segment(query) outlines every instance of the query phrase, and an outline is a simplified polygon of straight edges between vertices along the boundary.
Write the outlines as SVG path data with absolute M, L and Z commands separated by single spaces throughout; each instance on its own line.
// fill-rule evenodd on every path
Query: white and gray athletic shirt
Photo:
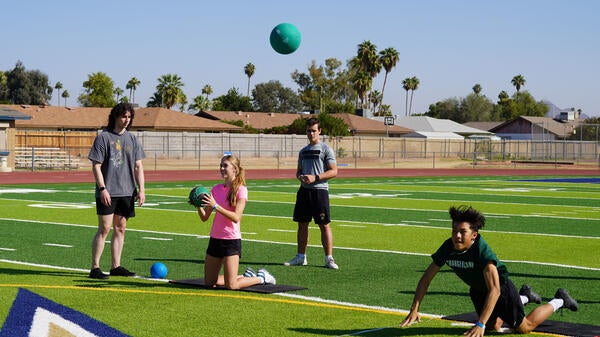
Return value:
M 301 174 L 306 175 L 319 175 L 326 171 L 329 165 L 330 164 L 336 164 L 336 159 L 333 151 L 326 143 L 320 142 L 314 145 L 310 144 L 300 150 L 298 160 L 298 166 L 301 167 Z M 301 183 L 301 186 L 308 189 L 328 189 L 328 184 L 326 179 L 323 179 L 314 184 L 309 184 Z
M 112 197 L 132 196 L 136 187 L 135 175 L 134 170 L 136 161 L 145 158 L 144 152 L 135 135 L 127 131 L 120 135 L 108 130 L 103 130 L 95 139 L 87 159 L 101 163 L 101 169 L 106 187 Z M 96 185 L 96 197 L 99 197 L 98 187 Z

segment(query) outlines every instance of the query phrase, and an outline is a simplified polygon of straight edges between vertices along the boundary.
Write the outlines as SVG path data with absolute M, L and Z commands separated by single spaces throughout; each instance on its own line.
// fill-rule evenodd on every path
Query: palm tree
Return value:
M 123 96 L 124 90 L 122 88 L 118 87 L 117 87 L 113 90 L 113 94 L 114 93 L 116 97 L 116 101 L 119 102 L 119 99 L 122 94 Z
M 359 71 L 353 76 L 352 83 L 353 87 L 357 92 L 359 98 L 361 102 L 361 108 L 365 108 L 366 104 L 368 104 L 366 97 L 368 91 L 371 86 L 372 79 L 367 72 L 363 71 Z
M 382 63 L 377 53 L 377 46 L 368 40 L 367 40 L 358 45 L 357 56 L 358 60 L 357 64 L 360 68 L 357 70 L 366 72 L 371 79 L 369 82 L 369 86 L 366 90 L 370 92 L 372 89 L 372 84 L 373 80 L 381 70 L 382 66 Z
M 157 90 L 162 100 L 161 105 L 169 109 L 178 103 L 183 103 L 183 98 L 184 96 L 182 88 L 184 85 L 182 81 L 181 82 L 181 77 L 175 74 L 167 74 L 161 76 L 158 80 Z
M 213 92 L 213 90 L 211 86 L 207 84 L 202 89 L 202 94 L 204 94 L 206 99 L 208 100 L 209 94 L 210 96 Z
M 472 88 L 472 89 L 475 94 L 475 95 L 479 96 L 479 95 L 482 90 L 482 88 L 480 84 L 475 84 Z
M 57 94 L 57 98 L 58 106 L 60 106 L 60 91 L 63 87 L 62 83 L 60 81 L 55 84 L 54 88 L 57 89 L 58 93 Z
M 71 96 L 70 95 L 68 91 L 66 90 L 64 90 L 61 96 L 62 96 L 63 99 L 64 97 L 65 103 L 64 105 L 66 108 L 67 104 L 67 98 Z
M 516 89 L 517 93 L 520 91 L 521 87 L 525 85 L 526 80 L 524 78 L 521 74 L 514 76 L 511 82 Z
M 249 98 L 250 86 L 250 79 L 253 75 L 255 72 L 255 67 L 252 63 L 248 63 L 244 68 L 244 73 L 247 75 L 248 79 L 247 91 L 247 95 Z
M 379 53 L 380 57 L 380 61 L 382 65 L 385 70 L 385 75 L 381 93 L 381 100 L 380 104 L 379 109 L 381 109 L 381 105 L 383 102 L 384 92 L 387 80 L 388 75 L 391 71 L 396 65 L 399 61 L 399 53 L 395 49 L 390 47 L 383 50 Z
M 410 81 L 411 83 L 411 78 L 405 78 L 402 82 L 403 88 L 406 92 L 405 101 L 405 116 L 408 116 L 408 93 L 411 88 Z
M 502 104 L 506 103 L 509 99 L 509 96 L 507 92 L 503 90 L 499 93 L 498 98 L 499 99 L 498 104 Z
M 411 94 L 410 103 L 409 114 L 412 115 L 412 106 L 414 91 L 419 88 L 418 87 L 420 83 L 418 78 L 413 76 L 410 80 L 410 84 Z
M 127 82 L 126 87 L 126 89 L 129 90 L 129 98 L 132 103 L 135 103 L 135 92 L 138 86 L 141 82 L 135 77 L 133 77 Z

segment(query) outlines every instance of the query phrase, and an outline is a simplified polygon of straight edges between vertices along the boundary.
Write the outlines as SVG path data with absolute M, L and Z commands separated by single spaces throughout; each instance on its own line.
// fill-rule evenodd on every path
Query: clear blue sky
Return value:
M 189 102 L 200 93 L 206 83 L 213 87 L 215 98 L 234 86 L 245 95 L 247 83 L 243 68 L 249 61 L 257 67 L 250 86 L 276 79 L 292 89 L 298 89 L 289 75 L 295 70 L 305 72 L 312 59 L 322 65 L 326 58 L 334 57 L 344 62 L 354 56 L 360 43 L 368 39 L 381 50 L 391 46 L 399 51 L 400 61 L 389 76 L 383 104 L 391 104 L 394 114 L 403 116 L 405 95 L 401 82 L 404 78 L 417 76 L 421 85 L 414 95 L 413 113 L 425 112 L 430 104 L 452 97 L 465 97 L 477 82 L 483 87 L 482 93 L 495 102 L 500 91 L 506 90 L 511 96 L 515 90 L 510 81 L 515 75 L 522 74 L 526 81 L 524 88 L 537 100 L 549 100 L 559 107 L 581 109 L 589 116 L 600 116 L 600 2 L 592 0 L 418 1 L 387 0 L 293 1 L 247 1 L 67 0 L 61 1 L 21 0 L 4 3 L 0 25 L 3 36 L 0 58 L 0 70 L 11 70 L 20 59 L 28 70 L 38 69 L 48 75 L 52 86 L 59 80 L 70 93 L 68 105 L 77 105 L 76 97 L 83 91 L 82 84 L 91 73 L 104 72 L 114 80 L 116 86 L 123 88 L 132 76 L 142 81 L 136 93 L 136 102 L 144 106 L 154 92 L 159 76 L 169 73 L 181 75 Z M 294 23 L 302 32 L 302 44 L 294 54 L 280 55 L 272 50 L 268 42 L 271 29 L 280 22 Z M 381 90 L 384 71 L 374 83 L 375 89 Z

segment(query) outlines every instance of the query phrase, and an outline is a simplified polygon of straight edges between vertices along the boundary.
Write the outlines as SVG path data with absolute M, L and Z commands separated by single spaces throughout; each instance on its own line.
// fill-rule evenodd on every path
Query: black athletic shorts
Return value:
M 293 220 L 296 222 L 309 222 L 313 219 L 316 224 L 321 225 L 330 224 L 330 213 L 329 194 L 327 189 L 308 189 L 301 186 L 297 192 L 295 208 L 294 207 Z
M 96 209 L 97 215 L 104 215 L 115 214 L 127 218 L 135 217 L 135 193 L 134 196 L 128 197 L 111 197 L 111 205 L 107 206 L 101 202 L 100 198 L 96 198 Z
M 495 307 L 489 320 L 488 320 L 490 327 L 494 327 L 492 322 L 495 322 L 497 317 L 499 317 L 513 329 L 518 327 L 522 322 L 525 316 L 524 307 L 521 301 L 518 291 L 513 283 L 509 279 L 505 284 L 501 285 L 501 292 Z M 478 291 L 471 288 L 470 295 L 476 311 L 478 315 L 482 312 L 487 295 L 487 292 Z
M 222 258 L 228 256 L 239 255 L 241 259 L 242 253 L 242 248 L 241 239 L 217 239 L 211 237 L 209 240 L 209 245 L 205 253 L 213 257 Z

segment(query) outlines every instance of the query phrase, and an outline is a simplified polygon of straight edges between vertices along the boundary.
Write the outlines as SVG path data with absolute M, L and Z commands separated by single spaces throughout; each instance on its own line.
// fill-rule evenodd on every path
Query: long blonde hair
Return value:
M 235 177 L 232 182 L 232 185 L 227 198 L 231 206 L 235 207 L 237 204 L 237 193 L 241 185 L 246 186 L 245 175 L 245 169 L 241 166 L 239 158 L 234 155 L 225 155 L 220 161 L 227 161 L 235 167 L 237 172 Z

